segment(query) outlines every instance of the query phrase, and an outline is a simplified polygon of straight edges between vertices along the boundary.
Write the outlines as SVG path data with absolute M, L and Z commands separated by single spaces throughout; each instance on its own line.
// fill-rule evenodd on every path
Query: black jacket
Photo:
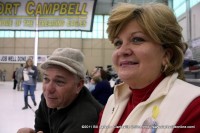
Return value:
M 96 99 L 98 101 L 103 105 L 104 105 L 106 104 L 108 99 L 112 93 L 112 90 L 110 84 L 107 80 L 103 80 L 99 82 L 98 82 L 95 87 L 95 89 L 91 92 L 92 94 Z
M 35 128 L 36 132 L 38 131 L 42 131 L 45 133 L 94 133 L 94 128 L 92 127 L 97 125 L 98 119 L 99 114 L 102 109 L 102 105 L 95 100 L 86 87 L 84 87 L 79 94 L 79 95 L 73 103 L 72 103 L 67 107 L 59 110 L 55 109 L 51 109 L 47 107 L 45 99 L 43 95 L 41 97 L 41 101 L 38 109 L 36 112 L 35 124 Z

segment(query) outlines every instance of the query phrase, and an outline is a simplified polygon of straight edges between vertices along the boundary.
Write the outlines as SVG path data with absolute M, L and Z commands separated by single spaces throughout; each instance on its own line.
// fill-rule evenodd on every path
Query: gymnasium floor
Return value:
M 42 92 L 42 87 L 41 89 L 42 83 L 38 83 L 37 86 L 35 93 L 36 100 L 37 104 L 37 106 L 34 106 L 30 97 L 28 99 L 29 103 L 33 110 L 30 109 L 22 110 L 22 108 L 24 105 L 23 95 L 23 91 L 21 91 L 13 90 L 13 82 L 4 82 L 0 81 L 0 133 L 16 133 L 19 128 L 24 127 L 29 127 L 33 128 L 34 126 L 34 112 L 32 111 L 36 110 L 40 101 L 40 97 Z

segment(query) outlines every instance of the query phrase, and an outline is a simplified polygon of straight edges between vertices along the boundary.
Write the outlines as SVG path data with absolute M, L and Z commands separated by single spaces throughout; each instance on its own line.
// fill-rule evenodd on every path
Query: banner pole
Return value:
M 37 66 L 38 58 L 38 21 L 39 15 L 37 15 L 36 18 L 36 23 L 35 21 L 36 25 L 35 38 L 34 52 L 34 65 Z

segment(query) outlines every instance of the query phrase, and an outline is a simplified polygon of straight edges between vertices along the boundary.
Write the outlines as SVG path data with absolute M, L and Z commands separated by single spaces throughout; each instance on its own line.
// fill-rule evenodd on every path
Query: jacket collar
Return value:
M 147 101 L 148 103 L 162 96 L 167 94 L 170 90 L 170 89 L 173 84 L 173 83 L 178 76 L 178 73 L 175 73 L 171 75 L 164 78 L 156 87 L 150 96 L 145 102 L 144 100 L 145 104 Z M 130 89 L 129 88 L 128 84 L 122 83 L 120 84 L 115 86 L 114 91 L 115 104 L 119 104 L 119 102 L 126 100 L 128 99 L 131 94 L 132 93 Z

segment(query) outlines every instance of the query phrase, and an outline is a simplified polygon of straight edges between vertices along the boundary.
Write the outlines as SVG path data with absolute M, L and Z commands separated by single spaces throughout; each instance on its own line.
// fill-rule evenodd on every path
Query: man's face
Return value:
M 46 100 L 47 106 L 50 108 L 63 108 L 69 105 L 77 96 L 83 86 L 83 83 L 73 74 L 67 70 L 61 67 L 57 66 L 51 66 L 46 69 L 43 76 L 43 90 L 44 96 Z

